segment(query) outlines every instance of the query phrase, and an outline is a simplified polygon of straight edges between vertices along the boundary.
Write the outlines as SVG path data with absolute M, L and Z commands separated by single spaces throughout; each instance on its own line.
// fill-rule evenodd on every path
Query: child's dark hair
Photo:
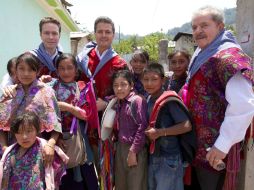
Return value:
M 41 64 L 40 60 L 33 54 L 29 52 L 26 52 L 24 53 L 19 56 L 18 56 L 16 64 L 16 70 L 18 66 L 21 62 L 23 62 L 27 63 L 32 70 L 36 72 L 38 72 L 40 68 Z
M 171 60 L 175 54 L 176 55 L 178 53 L 182 54 L 188 61 L 189 64 L 190 60 L 191 57 L 188 51 L 184 49 L 180 49 L 182 50 L 177 50 L 172 53 L 171 52 L 168 56 L 168 59 L 170 64 Z
M 137 61 L 135 62 L 141 61 L 139 62 L 146 63 L 146 65 L 149 61 L 149 55 L 146 51 L 142 50 L 136 50 L 133 54 L 131 59 L 130 62 L 131 63 L 133 61 Z
M 145 74 L 150 72 L 154 72 L 156 73 L 163 79 L 165 77 L 164 70 L 163 66 L 157 63 L 152 63 L 148 65 L 144 68 L 143 73 L 143 77 L 144 75 Z
M 40 131 L 40 120 L 38 116 L 34 113 L 30 111 L 29 111 L 25 113 L 16 117 L 11 124 L 11 128 L 10 129 L 11 133 L 15 134 L 18 133 L 19 129 L 19 127 L 24 125 L 33 126 L 36 130 L 38 134 Z
M 68 59 L 71 59 L 72 62 L 76 69 L 77 69 L 77 62 L 75 58 L 72 54 L 68 53 L 65 53 L 61 54 L 58 58 L 56 62 L 56 67 L 58 70 L 59 64 L 62 60 Z
M 125 78 L 128 82 L 129 84 L 133 84 L 133 75 L 130 71 L 126 69 L 121 69 L 123 70 L 119 70 L 114 73 L 113 72 L 112 78 L 112 82 L 113 84 L 115 80 L 120 77 Z
M 10 59 L 7 64 L 7 70 L 9 75 L 11 76 L 14 74 L 11 72 L 11 68 L 14 67 L 16 68 L 17 57 L 14 57 Z

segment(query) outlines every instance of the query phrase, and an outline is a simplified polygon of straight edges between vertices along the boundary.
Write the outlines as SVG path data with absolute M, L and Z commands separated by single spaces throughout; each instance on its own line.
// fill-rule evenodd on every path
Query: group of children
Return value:
M 70 54 L 63 54 L 57 59 L 56 67 L 59 79 L 46 79 L 51 82 L 47 85 L 36 78 L 39 71 L 39 60 L 31 53 L 24 53 L 17 58 L 13 73 L 9 71 L 16 88 L 17 96 L 7 98 L 2 96 L 0 101 L 0 138 L 3 154 L 0 166 L 0 177 L 2 189 L 51 189 L 47 172 L 53 172 L 54 180 L 54 188 L 66 189 L 84 187 L 82 176 L 83 166 L 86 160 L 84 140 L 85 130 L 84 121 L 88 119 L 92 110 L 86 98 L 86 84 L 81 81 L 76 82 L 78 75 L 78 67 L 74 56 Z M 133 71 L 121 70 L 113 74 L 113 89 L 117 101 L 114 107 L 116 111 L 115 124 L 117 132 L 112 134 L 116 140 L 115 159 L 115 190 L 134 189 L 140 190 L 153 189 L 172 189 L 179 190 L 183 189 L 183 161 L 178 135 L 189 132 L 192 128 L 188 116 L 177 103 L 167 102 L 162 106 L 152 127 L 149 119 L 158 100 L 165 90 L 172 89 L 173 84 L 185 77 L 189 59 L 187 54 L 179 51 L 169 56 L 174 74 L 166 86 L 163 67 L 158 64 L 148 64 L 149 60 L 148 54 L 137 50 L 130 61 Z M 68 160 L 73 161 L 73 152 L 79 140 L 81 145 L 77 151 L 82 153 L 79 160 L 73 164 L 66 164 Z M 147 139 L 154 144 L 154 149 L 148 157 L 148 144 Z M 16 145 L 6 148 L 15 141 L 12 137 L 16 137 Z M 63 176 L 64 172 L 63 166 L 67 165 L 66 175 Z M 47 139 L 46 143 L 42 138 Z M 21 173 L 15 171 L 23 171 Z
M 133 58 L 130 62 L 134 72 L 134 78 L 130 71 L 119 71 L 113 75 L 113 88 L 115 95 L 118 99 L 115 108 L 117 112 L 116 122 L 118 131 L 117 136 L 117 141 L 115 161 L 115 185 L 116 189 L 138 189 L 136 190 L 147 189 L 151 190 L 158 189 L 171 189 L 180 190 L 184 188 L 183 181 L 184 170 L 183 161 L 178 135 L 189 132 L 192 127 L 188 116 L 184 110 L 179 106 L 177 102 L 166 102 L 161 108 L 157 116 L 155 125 L 151 123 L 151 115 L 157 105 L 157 101 L 163 94 L 165 87 L 165 79 L 163 67 L 159 64 L 153 63 L 148 65 L 148 60 L 145 59 L 145 55 L 141 51 L 134 53 Z M 172 57 L 176 59 L 176 68 L 179 70 L 176 77 L 181 77 L 180 72 L 181 68 L 184 76 L 189 62 L 183 62 L 187 65 L 182 69 L 181 59 L 185 58 L 181 52 L 177 52 Z M 148 149 L 146 141 L 146 136 L 151 142 L 155 140 L 155 147 L 151 154 L 147 157 Z M 133 78 L 140 81 L 135 85 Z M 177 55 L 181 58 L 179 61 Z
M 60 187 L 60 189 L 68 189 L 71 187 L 85 186 L 82 182 L 81 170 L 86 158 L 84 142 L 82 138 L 81 124 L 80 120 L 87 120 L 87 115 L 90 111 L 85 98 L 85 86 L 84 82 L 76 82 L 77 72 L 77 64 L 74 56 L 70 54 L 62 54 L 59 58 L 56 64 L 59 79 L 53 79 L 48 85 L 37 79 L 37 75 L 39 71 L 40 63 L 37 57 L 28 51 L 18 57 L 15 66 L 15 73 L 17 78 L 16 91 L 16 96 L 7 98 L 2 96 L 0 104 L 0 113 L 1 111 L 0 122 L 1 135 L 0 137 L 2 152 L 6 154 L 6 147 L 14 142 L 13 135 L 16 137 L 17 143 L 13 156 L 19 159 L 19 163 L 8 168 L 9 170 L 13 168 L 12 174 L 16 169 L 20 170 L 24 170 L 23 173 L 15 173 L 21 177 L 28 176 L 22 180 L 15 182 L 10 179 L 16 175 L 10 175 L 9 183 L 2 183 L 2 189 L 54 189 L 47 186 L 46 173 L 38 170 L 42 168 L 53 166 L 54 170 L 53 176 L 55 176 L 55 187 Z M 32 156 L 29 152 L 36 144 L 36 135 L 48 140 L 47 142 L 35 149 Z M 12 159 L 12 152 L 9 153 L 2 158 L 4 172 L 9 159 Z M 55 155 L 55 148 L 63 150 L 65 159 L 59 160 Z M 77 155 L 73 155 L 73 150 L 79 142 L 80 145 L 77 151 L 81 155 L 79 160 L 75 160 Z M 60 175 L 56 172 L 63 163 L 67 166 L 67 170 Z M 30 187 L 29 185 L 33 184 L 35 179 L 41 185 Z M 32 119 L 29 117 L 35 117 L 30 113 L 35 113 L 37 117 Z M 36 178 L 36 171 L 40 178 Z M 36 160 L 30 163 L 31 158 Z M 41 122 L 33 122 L 38 119 Z M 33 170 L 24 169 L 24 167 L 28 168 Z M 16 125 L 18 118 L 20 121 Z M 33 156 L 38 154 L 38 158 Z M 67 174 L 62 178 L 64 173 Z M 18 137 L 21 139 L 19 142 Z

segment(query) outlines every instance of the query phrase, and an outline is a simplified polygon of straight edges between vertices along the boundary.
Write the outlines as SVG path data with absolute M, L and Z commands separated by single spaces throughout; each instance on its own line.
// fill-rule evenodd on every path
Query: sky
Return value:
M 66 0 L 74 5 L 70 9 L 74 20 L 78 21 L 81 27 L 85 27 L 89 32 L 93 32 L 93 25 L 96 18 L 100 16 L 107 16 L 111 18 L 115 24 L 116 32 L 120 32 L 124 34 L 129 34 L 133 35 L 137 34 L 141 36 L 155 32 L 161 31 L 165 33 L 170 29 L 175 27 L 179 27 L 183 24 L 191 21 L 192 13 L 201 7 L 208 5 L 211 5 L 222 9 L 227 8 L 231 8 L 236 7 L 236 0 Z

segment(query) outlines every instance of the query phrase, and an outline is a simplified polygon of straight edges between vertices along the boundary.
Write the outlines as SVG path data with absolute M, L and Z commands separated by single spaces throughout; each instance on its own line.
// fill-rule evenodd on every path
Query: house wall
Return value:
M 0 2 L 0 63 L 0 80 L 6 72 L 6 65 L 8 60 L 13 57 L 17 56 L 26 51 L 36 48 L 41 42 L 39 30 L 39 23 L 41 19 L 46 16 L 52 16 L 34 0 L 5 0 Z M 60 43 L 63 48 L 65 52 L 71 52 L 69 30 L 63 27 L 62 26 L 61 38 Z
M 182 36 L 176 41 L 175 50 L 184 49 L 186 49 L 191 55 L 194 51 L 194 45 L 192 37 L 186 36 Z
M 243 49 L 252 59 L 252 60 L 254 64 L 254 1 L 252 0 L 237 0 L 237 6 L 236 23 L 237 39 L 239 43 Z M 237 190 L 253 190 L 254 184 L 254 157 L 253 140 L 245 141 L 246 145 L 244 148 L 245 152 L 244 159 L 241 164 L 241 171 L 239 177 L 239 181 L 238 185 Z M 254 65 L 253 63 L 253 67 L 254 69 Z
M 254 58 L 254 1 L 252 0 L 237 0 L 237 8 L 236 21 L 237 39 L 239 43 L 243 49 L 247 54 L 253 58 Z

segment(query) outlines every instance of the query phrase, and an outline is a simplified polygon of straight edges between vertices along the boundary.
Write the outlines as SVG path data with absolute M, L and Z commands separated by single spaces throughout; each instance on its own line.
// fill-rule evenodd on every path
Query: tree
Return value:
M 158 32 L 154 33 L 148 35 L 143 38 L 142 48 L 148 52 L 150 59 L 150 61 L 154 62 L 158 62 L 158 58 L 159 54 L 158 49 L 158 44 L 161 39 L 165 39 L 169 38 L 165 36 L 165 34 Z
M 130 40 L 129 39 L 127 40 L 123 40 L 119 42 L 121 43 L 114 43 L 113 46 L 117 53 L 118 52 L 120 54 L 128 54 L 134 51 L 132 49 L 132 44 Z
M 121 40 L 119 44 L 119 42 L 115 42 L 113 45 L 114 49 L 120 54 L 128 54 L 133 52 L 137 49 L 142 49 L 148 52 L 150 59 L 153 62 L 158 62 L 158 55 L 159 57 L 158 48 L 158 44 L 161 39 L 168 39 L 170 38 L 163 33 L 161 32 L 157 32 L 144 36 L 145 37 L 140 37 L 136 35 L 133 35 L 128 38 L 129 39 Z

